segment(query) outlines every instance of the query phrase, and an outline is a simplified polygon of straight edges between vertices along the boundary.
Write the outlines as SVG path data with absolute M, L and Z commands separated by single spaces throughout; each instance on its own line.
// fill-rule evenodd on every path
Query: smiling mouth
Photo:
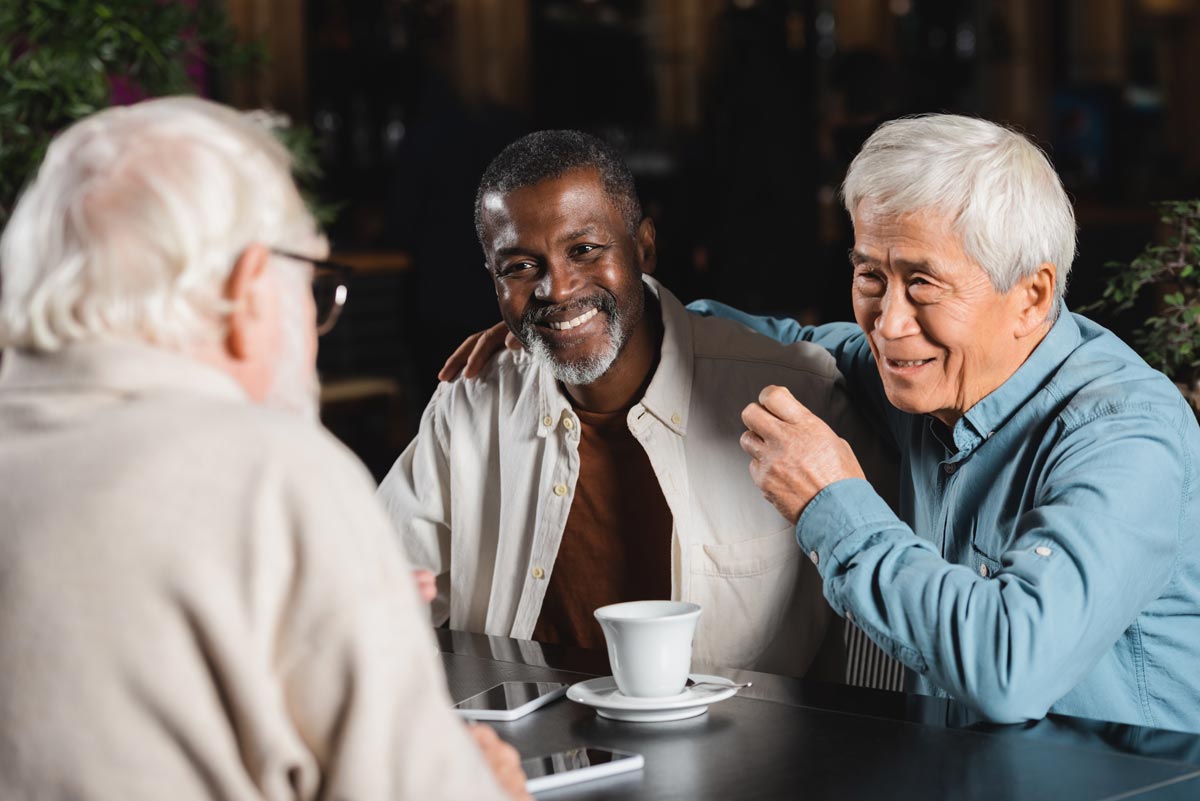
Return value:
M 596 316 L 600 311 L 594 307 L 578 316 L 564 321 L 547 321 L 543 324 L 553 330 L 563 331 L 578 327 L 584 324 Z
M 904 374 L 910 372 L 916 371 L 935 360 L 929 359 L 888 359 L 885 356 L 883 361 L 888 367 L 888 371 L 895 373 Z

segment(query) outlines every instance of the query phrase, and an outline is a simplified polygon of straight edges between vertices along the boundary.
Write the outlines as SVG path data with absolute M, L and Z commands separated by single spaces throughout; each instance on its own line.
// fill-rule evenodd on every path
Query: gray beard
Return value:
M 525 345 L 535 360 L 548 365 L 555 378 L 566 385 L 575 386 L 584 386 L 592 384 L 608 372 L 623 348 L 628 333 L 622 331 L 620 315 L 615 310 L 609 313 L 606 327 L 608 344 L 600 353 L 590 358 L 574 361 L 564 361 L 555 357 L 543 338 L 533 325 L 526 326 L 522 333 Z
M 319 423 L 320 405 L 320 385 L 314 366 L 306 357 L 306 336 L 312 336 L 306 329 L 307 323 L 300 314 L 284 312 L 281 322 L 281 351 L 272 384 L 265 399 L 265 404 L 297 415 L 312 423 Z M 308 286 L 297 281 L 291 281 L 285 287 L 283 292 L 306 293 L 310 291 Z M 299 303 L 295 300 L 293 308 Z
M 320 418 L 320 386 L 316 373 L 308 366 L 304 365 L 302 359 L 293 358 L 278 365 L 276 376 L 264 404 L 297 415 L 311 423 L 317 423 Z

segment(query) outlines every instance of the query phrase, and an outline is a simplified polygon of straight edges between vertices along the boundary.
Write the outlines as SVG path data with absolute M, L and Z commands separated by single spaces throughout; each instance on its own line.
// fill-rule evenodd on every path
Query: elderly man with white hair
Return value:
M 944 114 L 894 121 L 878 128 L 852 163 L 842 192 L 854 225 L 853 301 L 857 323 L 814 327 L 749 316 L 707 301 L 693 309 L 737 319 L 784 342 L 816 341 L 834 356 L 856 399 L 869 409 L 902 453 L 900 510 L 896 515 L 871 489 L 848 445 L 780 387 L 769 387 L 743 413 L 752 475 L 764 494 L 796 528 L 797 540 L 821 573 L 828 602 L 914 672 L 919 690 L 956 697 L 997 722 L 1017 721 L 1055 713 L 1200 732 L 1200 429 L 1177 389 L 1107 330 L 1065 309 L 1063 292 L 1074 255 L 1075 227 L 1071 205 L 1047 158 L 1023 136 L 989 122 Z
M 7 799 L 402 799 L 526 797 L 517 754 L 487 729 L 470 734 L 453 715 L 422 609 L 367 472 L 314 420 L 317 313 L 309 281 L 326 248 L 290 177 L 288 155 L 267 130 L 233 111 L 199 99 L 171 98 L 100 112 L 60 134 L 17 207 L 0 243 L 3 295 L 0 305 L 0 521 L 0 797 Z

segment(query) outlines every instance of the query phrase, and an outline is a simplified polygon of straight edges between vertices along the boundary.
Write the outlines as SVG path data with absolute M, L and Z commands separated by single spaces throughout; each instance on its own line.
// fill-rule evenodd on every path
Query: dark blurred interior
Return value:
M 944 110 L 981 116 L 1023 129 L 1047 150 L 1076 202 L 1081 238 L 1068 299 L 1073 307 L 1096 299 L 1104 262 L 1130 259 L 1156 233 L 1153 201 L 1200 196 L 1200 2 L 1177 0 L 361 0 L 309 0 L 299 21 L 292 2 L 230 1 L 233 18 L 251 32 L 265 33 L 275 59 L 242 101 L 275 105 L 322 136 L 323 198 L 343 205 L 330 231 L 336 254 L 358 267 L 345 316 L 321 347 L 327 421 L 379 474 L 404 446 L 434 385 L 436 369 L 457 342 L 499 318 L 471 221 L 475 186 L 485 165 L 509 141 L 535 128 L 574 127 L 597 133 L 623 149 L 660 235 L 659 277 L 684 300 L 709 296 L 755 311 L 819 321 L 849 319 L 847 251 L 851 232 L 836 191 L 849 161 L 877 123 L 904 114 Z

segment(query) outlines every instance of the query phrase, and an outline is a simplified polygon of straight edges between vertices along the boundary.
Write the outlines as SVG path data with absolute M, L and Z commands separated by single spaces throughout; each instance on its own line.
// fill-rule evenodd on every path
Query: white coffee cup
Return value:
M 630 697 L 666 697 L 683 692 L 690 669 L 693 638 L 702 607 L 692 603 L 669 601 L 636 601 L 609 605 L 596 609 L 594 613 L 604 632 L 610 661 L 616 683 L 621 694 Z

